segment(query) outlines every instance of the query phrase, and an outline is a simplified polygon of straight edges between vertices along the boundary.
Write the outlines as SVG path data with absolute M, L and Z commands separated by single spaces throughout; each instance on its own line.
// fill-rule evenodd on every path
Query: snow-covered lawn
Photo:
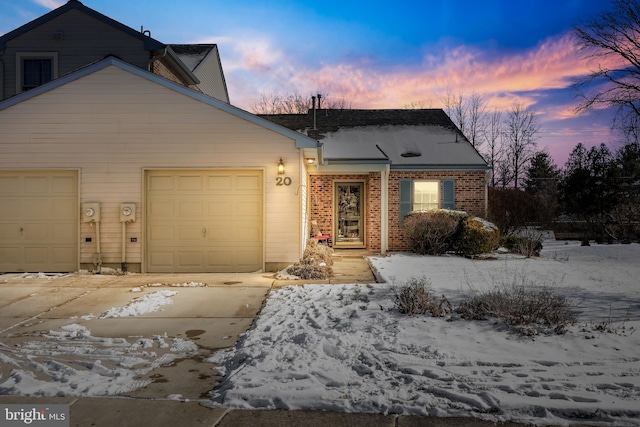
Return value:
M 434 257 L 398 254 L 370 259 L 387 284 L 353 285 L 308 285 L 283 288 L 271 293 L 255 324 L 231 350 L 217 352 L 210 360 L 221 364 L 224 378 L 215 390 L 215 403 L 234 408 L 274 408 L 455 416 L 472 416 L 495 421 L 509 420 L 540 424 L 640 425 L 640 273 L 640 245 L 596 245 L 583 248 L 576 243 L 546 242 L 541 259 L 528 259 L 506 255 L 494 260 L 472 260 L 451 256 Z M 512 283 L 549 286 L 575 303 L 578 320 L 564 335 L 539 335 L 532 338 L 518 336 L 496 321 L 473 321 L 402 315 L 394 308 L 391 289 L 413 277 L 425 277 L 437 295 L 444 294 L 454 307 L 465 296 L 500 285 Z
M 388 283 L 374 284 L 292 286 L 273 291 L 253 326 L 231 350 L 216 352 L 209 362 L 219 363 L 224 379 L 213 388 L 214 404 L 235 408 L 325 409 L 334 411 L 473 416 L 495 421 L 510 420 L 539 424 L 640 425 L 640 259 L 640 245 L 597 245 L 582 248 L 576 243 L 546 242 L 542 257 L 534 260 L 502 254 L 494 260 L 470 260 L 452 256 L 437 257 L 396 254 L 369 260 Z M 70 319 L 65 325 L 10 346 L 0 343 L 0 394 L 27 396 L 88 396 L 120 394 L 146 386 L 145 374 L 176 359 L 195 355 L 199 350 L 194 342 L 161 335 L 147 338 L 96 337 L 76 319 Z M 454 307 L 465 297 L 501 284 L 547 285 L 576 304 L 578 322 L 564 335 L 539 335 L 532 338 L 518 336 L 497 321 L 474 321 L 402 315 L 394 307 L 391 289 L 416 276 L 429 280 L 436 297 L 444 294 Z M 87 316 L 93 320 L 113 316 L 137 316 L 172 303 L 173 289 L 144 294 L 134 287 L 130 304 Z M 170 286 L 201 286 L 196 282 Z

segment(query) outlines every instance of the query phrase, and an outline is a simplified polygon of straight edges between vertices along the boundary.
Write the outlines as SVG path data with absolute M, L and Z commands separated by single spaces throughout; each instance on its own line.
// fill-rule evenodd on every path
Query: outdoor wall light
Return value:
M 281 157 L 277 166 L 278 174 L 284 174 L 285 172 L 285 167 L 282 159 Z
M 310 165 L 313 164 L 314 164 L 315 160 L 314 158 L 306 158 L 306 163 Z

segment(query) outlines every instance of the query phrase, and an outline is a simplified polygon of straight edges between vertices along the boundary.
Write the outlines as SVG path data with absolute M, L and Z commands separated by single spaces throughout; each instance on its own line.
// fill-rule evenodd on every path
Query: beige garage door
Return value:
M 146 175 L 147 237 L 146 264 L 148 272 L 248 272 L 260 270 L 263 264 L 263 172 L 250 170 L 214 171 L 148 171 Z
M 0 272 L 65 272 L 77 270 L 78 266 L 78 180 L 76 171 L 0 171 Z

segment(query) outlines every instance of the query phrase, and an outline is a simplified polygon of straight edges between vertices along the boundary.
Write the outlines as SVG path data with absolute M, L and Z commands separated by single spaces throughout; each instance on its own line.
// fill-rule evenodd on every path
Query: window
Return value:
M 22 64 L 23 68 L 23 79 L 22 90 L 25 91 L 46 83 L 52 80 L 52 59 L 24 59 Z
M 429 181 L 405 179 L 399 179 L 399 221 L 401 226 L 405 216 L 412 211 L 436 209 L 440 207 L 444 209 L 455 209 L 455 179 L 443 179 L 440 181 Z
M 16 63 L 18 64 L 16 71 L 17 93 L 29 90 L 46 83 L 57 78 L 57 52 L 24 52 L 22 53 L 17 53 Z
M 425 211 L 439 208 L 439 181 L 414 181 L 413 190 L 413 203 L 412 210 L 417 211 Z

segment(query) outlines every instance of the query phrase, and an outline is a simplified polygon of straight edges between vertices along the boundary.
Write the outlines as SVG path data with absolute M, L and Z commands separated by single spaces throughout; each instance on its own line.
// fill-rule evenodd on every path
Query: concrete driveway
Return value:
M 17 357 L 42 361 L 47 355 L 34 356 L 36 347 L 55 355 L 57 362 L 66 363 L 71 356 L 58 348 L 77 344 L 78 336 L 62 339 L 58 336 L 73 325 L 87 329 L 91 335 L 82 338 L 88 345 L 95 343 L 90 349 L 72 349 L 73 366 L 84 363 L 95 363 L 96 353 L 115 353 L 111 358 L 131 355 L 110 350 L 109 343 L 130 346 L 137 342 L 143 343 L 147 353 L 155 355 L 147 358 L 150 368 L 139 375 L 139 383 L 146 386 L 133 390 L 123 390 L 117 395 L 144 398 L 165 398 L 178 395 L 182 399 L 204 399 L 216 383 L 214 364 L 202 362 L 215 350 L 233 346 L 240 335 L 249 328 L 273 284 L 272 275 L 256 274 L 171 274 L 86 275 L 80 274 L 54 275 L 0 274 L 0 357 L 5 352 L 5 358 Z M 102 318 L 107 311 L 115 307 L 126 307 L 134 301 L 163 290 L 171 291 L 170 304 L 163 305 L 155 311 L 133 316 Z M 171 343 L 174 338 L 197 344 L 197 351 L 189 350 L 187 358 Z M 0 389 L 13 368 L 10 363 L 1 363 L 0 368 Z M 107 355 L 100 362 L 106 365 L 110 359 Z M 42 372 L 35 367 L 36 376 L 42 377 Z M 39 365 L 35 361 L 24 366 Z M 26 348 L 35 349 L 27 353 Z M 111 365 L 119 363 L 112 360 Z

